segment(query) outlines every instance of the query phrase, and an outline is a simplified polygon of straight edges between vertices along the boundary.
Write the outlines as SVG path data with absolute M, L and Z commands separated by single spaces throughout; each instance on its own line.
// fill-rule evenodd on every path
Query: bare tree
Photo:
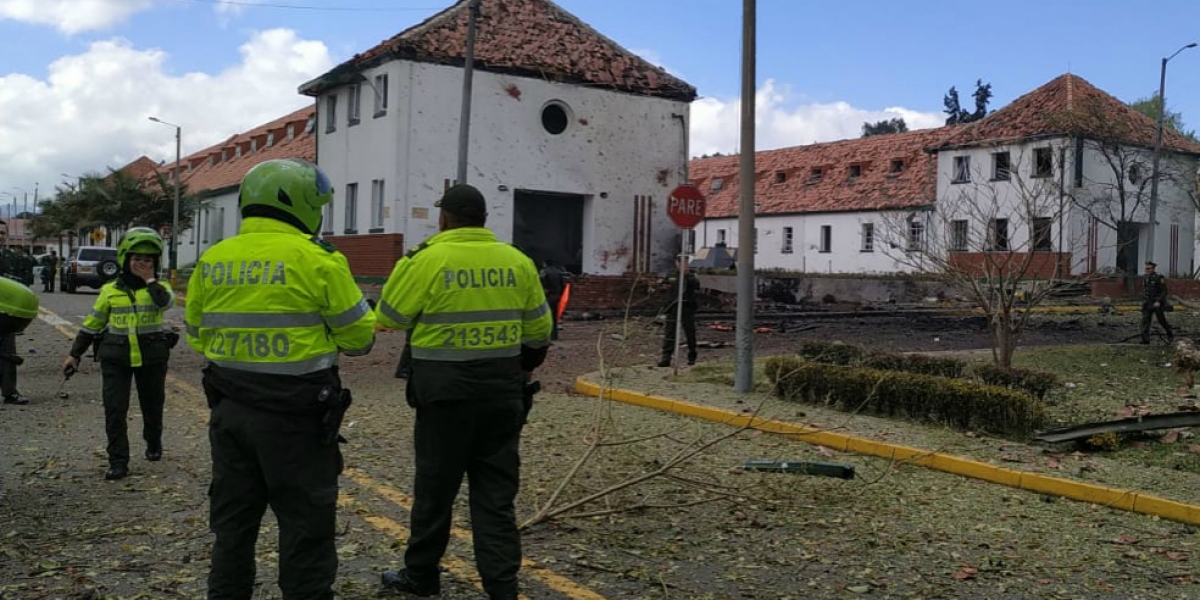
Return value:
M 1011 153 L 1000 150 L 992 154 L 991 172 L 985 174 L 970 165 L 970 156 L 956 157 L 949 193 L 928 210 L 891 214 L 883 219 L 884 252 L 909 269 L 934 275 L 985 313 L 993 342 L 993 358 L 996 365 L 1007 369 L 1034 307 L 1063 286 L 1058 281 L 1069 272 L 1068 251 L 1064 253 L 1066 228 L 1056 226 L 1064 215 L 1066 201 L 1056 177 L 1024 177 L 1028 170 L 1017 166 L 1030 163 L 1014 146 Z

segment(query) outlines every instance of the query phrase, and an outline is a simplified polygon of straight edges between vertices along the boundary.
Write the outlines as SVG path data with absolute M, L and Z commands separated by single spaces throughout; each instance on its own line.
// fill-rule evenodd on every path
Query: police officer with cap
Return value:
M 382 583 L 386 589 L 422 596 L 438 595 L 441 589 L 439 563 L 448 544 L 454 503 L 464 475 L 468 477 L 470 510 L 476 563 L 485 590 L 491 600 L 514 600 L 519 596 L 517 575 L 521 562 L 520 535 L 516 524 L 514 503 L 519 485 L 519 438 L 526 414 L 524 389 L 532 371 L 542 364 L 550 342 L 551 318 L 535 264 L 516 247 L 499 241 L 486 227 L 487 206 L 483 195 L 471 185 L 461 184 L 448 188 L 438 203 L 440 232 L 412 250 L 396 264 L 383 289 L 376 311 L 380 325 L 411 332 L 412 367 L 407 384 L 408 402 L 416 408 L 414 500 L 404 570 L 383 572 Z
M 1156 262 L 1146 261 L 1145 266 L 1146 275 L 1144 279 L 1141 330 L 1141 344 L 1150 344 L 1150 332 L 1152 315 L 1157 317 L 1157 321 L 1164 330 L 1167 336 L 1168 342 L 1174 341 L 1173 331 L 1166 319 L 1165 314 L 1168 304 L 1168 293 L 1166 280 L 1164 276 L 1156 272 Z

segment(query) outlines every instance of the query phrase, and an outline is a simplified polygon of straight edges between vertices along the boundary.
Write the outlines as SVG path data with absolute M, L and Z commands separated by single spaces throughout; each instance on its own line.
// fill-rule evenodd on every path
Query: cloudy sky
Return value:
M 123 165 L 143 155 L 159 160 L 174 159 L 174 130 L 149 120 L 150 115 L 182 126 L 185 155 L 312 102 L 296 93 L 297 85 L 450 5 L 449 0 L 0 0 L 0 204 L 49 192 L 72 177 Z M 1063 73 L 1074 72 L 1126 102 L 1151 95 L 1157 88 L 1161 59 L 1200 36 L 1200 2 L 1163 0 L 1147 11 L 1118 0 L 1013 0 L 1004 4 L 1002 20 L 996 5 L 961 6 L 930 0 L 906 2 L 758 0 L 757 137 L 759 149 L 858 137 L 863 122 L 902 116 L 912 129 L 941 125 L 943 94 L 954 84 L 967 104 L 977 78 L 993 84 L 993 110 Z M 559 4 L 612 39 L 697 86 L 701 98 L 692 106 L 692 153 L 736 152 L 739 128 L 741 1 L 721 0 L 557 0 Z M 1167 103 L 1190 124 L 1200 123 L 1200 48 L 1171 59 Z

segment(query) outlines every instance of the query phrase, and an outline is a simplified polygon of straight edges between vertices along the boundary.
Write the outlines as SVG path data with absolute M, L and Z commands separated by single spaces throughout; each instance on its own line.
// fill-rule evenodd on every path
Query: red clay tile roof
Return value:
M 945 139 L 936 149 L 1003 143 L 1034 137 L 1070 135 L 1133 146 L 1153 147 L 1157 128 L 1156 122 L 1076 75 L 1065 74 L 1018 98 L 1011 103 L 976 122 L 956 128 L 956 132 Z M 1166 127 L 1163 133 L 1163 148 L 1200 155 L 1200 146 Z
M 639 95 L 660 97 L 690 102 L 696 98 L 696 88 L 633 54 L 549 0 L 481 0 L 474 51 L 474 68 L 559 82 L 606 88 Z M 300 86 L 302 94 L 317 95 L 331 87 L 353 81 L 358 70 L 390 60 L 399 59 L 455 65 L 463 65 L 469 14 L 469 0 L 459 0 L 456 4 L 345 62 L 319 78 Z
M 160 167 L 155 161 L 145 156 L 143 156 L 119 169 L 117 171 L 127 173 L 140 180 L 153 173 Z
M 316 139 L 314 133 L 306 132 L 308 123 L 315 115 L 315 109 L 311 105 L 246 132 L 232 136 L 225 141 L 185 157 L 180 162 L 180 175 L 189 194 L 215 193 L 239 185 L 245 174 L 254 166 L 266 160 L 281 158 L 300 158 L 314 163 L 316 156 Z M 155 168 L 169 181 L 173 174 L 174 162 Z M 288 139 L 289 125 L 293 135 Z
M 756 152 L 756 214 L 782 214 L 915 208 L 934 204 L 936 192 L 936 156 L 925 151 L 951 132 L 952 128 L 945 127 L 894 134 Z M 689 165 L 689 177 L 707 197 L 707 217 L 734 217 L 738 215 L 739 195 L 739 155 L 692 160 Z M 895 161 L 901 162 L 902 170 L 892 173 Z M 713 180 L 721 179 L 720 189 L 713 191 Z M 821 169 L 819 180 L 813 181 L 815 169 Z M 852 167 L 857 167 L 858 175 L 852 178 Z

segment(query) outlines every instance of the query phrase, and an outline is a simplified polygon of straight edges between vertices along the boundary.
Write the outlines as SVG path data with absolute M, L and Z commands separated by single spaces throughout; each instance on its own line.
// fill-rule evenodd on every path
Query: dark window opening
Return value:
M 1053 249 L 1052 244 L 1052 224 L 1053 220 L 1049 218 L 1038 217 L 1033 219 L 1032 230 L 1033 250 L 1038 251 L 1049 251 Z
M 1034 177 L 1045 177 L 1053 175 L 1053 161 L 1052 148 L 1035 148 L 1035 154 Z
M 563 106 L 556 104 L 550 104 L 543 109 L 541 117 L 543 126 L 548 132 L 554 135 L 561 134 L 566 128 L 568 123 L 568 119 L 566 111 Z

